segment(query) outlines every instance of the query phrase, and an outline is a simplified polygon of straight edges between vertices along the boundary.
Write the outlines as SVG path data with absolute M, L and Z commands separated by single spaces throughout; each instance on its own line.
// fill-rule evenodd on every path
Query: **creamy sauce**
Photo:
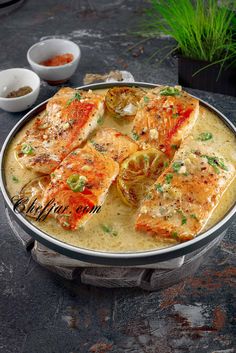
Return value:
M 66 243 L 84 248 L 103 251 L 118 252 L 140 251 L 160 248 L 176 244 L 175 239 L 161 240 L 156 237 L 145 234 L 134 230 L 134 225 L 136 214 L 136 210 L 125 205 L 120 198 L 116 190 L 116 186 L 112 185 L 100 212 L 94 215 L 82 228 L 75 231 L 67 231 L 60 227 L 54 219 L 49 218 L 44 222 L 37 222 L 28 218 L 34 225 L 52 236 Z M 213 139 L 202 143 L 210 146 L 227 160 L 236 166 L 236 140 L 234 135 L 224 123 L 213 113 L 209 110 L 201 106 L 198 120 L 193 129 L 191 134 L 196 137 L 202 132 L 211 132 L 213 135 Z M 7 184 L 7 188 L 10 196 L 17 195 L 25 184 L 35 177 L 39 176 L 39 174 L 29 170 L 23 169 L 15 159 L 14 150 L 15 145 L 20 141 L 26 130 L 34 122 L 31 121 L 15 136 L 8 149 L 5 164 L 5 172 Z M 236 199 L 236 180 L 234 180 L 223 195 L 219 204 L 214 211 L 205 227 L 206 230 L 211 227 L 223 218 L 226 213 L 232 206 Z M 129 134 L 131 130 L 132 122 L 125 122 L 121 119 L 113 118 L 107 114 L 104 118 L 103 124 L 98 128 L 109 127 L 117 128 L 120 132 Z M 117 235 L 110 234 L 103 231 L 101 224 L 105 224 L 113 229 Z M 104 94 L 107 90 L 97 90 L 95 93 Z

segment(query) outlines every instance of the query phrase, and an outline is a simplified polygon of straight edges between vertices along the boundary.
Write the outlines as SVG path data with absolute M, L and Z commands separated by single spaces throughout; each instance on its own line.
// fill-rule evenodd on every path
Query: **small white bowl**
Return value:
M 34 71 L 44 80 L 51 84 L 58 84 L 62 83 L 66 81 L 73 75 L 76 70 L 81 56 L 81 52 L 79 46 L 73 42 L 68 40 L 60 39 L 55 38 L 42 41 L 35 44 L 28 50 L 27 54 L 27 58 L 29 63 Z M 67 54 L 65 53 L 71 53 L 74 58 L 71 62 L 64 65 L 56 66 L 45 66 L 40 64 L 40 63 L 53 57 L 57 55 Z
M 40 79 L 37 74 L 30 70 L 22 68 L 15 68 L 11 69 L 0 71 L 0 108 L 6 111 L 11 112 L 20 112 L 25 110 L 32 106 L 36 100 L 38 96 L 40 88 Z M 32 88 L 32 91 L 24 96 L 12 98 L 5 98 L 9 93 L 18 89 L 25 86 L 28 86 Z

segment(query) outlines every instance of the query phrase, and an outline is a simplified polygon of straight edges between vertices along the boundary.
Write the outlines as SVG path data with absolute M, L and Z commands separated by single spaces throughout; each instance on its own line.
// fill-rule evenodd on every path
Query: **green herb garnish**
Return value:
M 213 157 L 205 155 L 200 156 L 203 157 L 207 159 L 208 164 L 212 166 L 213 167 L 215 172 L 218 174 L 220 173 L 219 168 L 224 169 L 222 170 L 228 171 L 228 169 L 226 165 L 224 163 L 223 159 L 217 157 Z
M 196 220 L 198 220 L 197 216 L 194 214 L 190 214 L 190 217 Z
M 163 193 L 163 189 L 161 184 L 159 183 L 155 185 L 156 190 L 157 190 L 161 193 Z
M 172 232 L 171 236 L 175 239 L 178 240 L 179 240 L 179 237 L 177 232 Z
M 203 141 L 207 141 L 213 138 L 213 137 L 212 133 L 208 132 L 204 132 L 200 134 L 198 138 L 198 140 Z
M 152 198 L 152 194 L 150 193 L 148 193 L 145 198 L 147 200 L 151 200 Z
M 150 99 L 148 98 L 150 97 L 144 96 L 143 99 L 145 103 L 148 103 Z
M 177 88 L 173 87 L 168 87 L 166 88 L 165 88 L 160 91 L 160 95 L 165 96 L 172 96 L 179 95 L 180 93 L 180 92 Z
M 12 178 L 13 182 L 18 183 L 19 181 L 19 179 L 15 176 L 13 174 Z
M 105 224 L 102 224 L 100 225 L 102 229 L 105 233 L 108 233 L 114 236 L 117 236 L 118 234 L 118 232 L 114 230 L 113 229 L 112 227 Z
M 65 227 L 69 227 L 71 225 L 66 221 L 65 221 L 61 224 Z
M 172 118 L 176 118 L 179 117 L 179 113 L 174 113 L 176 114 L 172 114 Z
M 132 132 L 132 135 L 133 139 L 137 141 L 139 139 L 139 135 L 135 132 Z
M 98 124 L 101 125 L 103 124 L 104 120 L 103 116 L 99 116 L 98 120 L 97 121 Z
M 171 145 L 171 148 L 175 150 L 179 149 L 177 148 L 179 147 L 175 144 Z
M 24 143 L 22 146 L 21 151 L 24 155 L 25 154 L 29 155 L 33 154 L 34 150 L 33 147 L 29 144 Z
M 169 184 L 170 184 L 173 177 L 173 174 L 167 174 L 165 178 L 166 182 Z
M 81 98 L 81 94 L 78 92 L 76 92 L 74 96 L 70 99 L 67 101 L 66 106 L 66 107 L 71 104 L 74 100 L 80 100 Z
M 172 165 L 173 171 L 177 173 L 178 173 L 182 165 L 182 162 L 174 162 Z
M 183 210 L 178 210 L 177 212 L 181 215 L 182 219 L 181 220 L 181 224 L 183 225 L 187 223 L 187 218 L 182 211 Z
M 67 184 L 70 188 L 72 191 L 77 192 L 82 192 L 85 188 L 85 186 L 87 179 L 86 177 L 78 174 L 72 174 L 67 180 Z
M 165 169 L 167 166 L 168 168 L 169 163 L 165 161 L 164 164 Z

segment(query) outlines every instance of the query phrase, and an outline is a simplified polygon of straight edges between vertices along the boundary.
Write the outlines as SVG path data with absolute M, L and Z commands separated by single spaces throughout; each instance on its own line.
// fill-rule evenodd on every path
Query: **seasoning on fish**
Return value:
M 48 102 L 45 111 L 37 118 L 32 126 L 28 129 L 20 142 L 16 147 L 16 157 L 19 163 L 24 167 L 45 174 L 49 173 L 58 166 L 63 159 L 74 149 L 78 147 L 98 125 L 98 118 L 104 114 L 104 97 L 96 94 L 91 91 L 80 91 L 70 88 L 61 88 Z
M 155 147 L 165 153 L 169 157 L 173 157 L 176 150 L 184 139 L 190 132 L 193 127 L 198 116 L 199 108 L 199 101 L 183 91 L 180 86 L 172 87 L 163 87 L 163 86 L 151 90 L 141 99 L 137 113 L 134 120 L 133 129 L 133 137 L 137 142 L 141 148 Z
M 110 186 L 117 176 L 119 169 L 119 165 L 111 158 L 97 151 L 91 144 L 87 144 L 83 148 L 74 150 L 64 159 L 60 165 L 51 175 L 51 181 L 44 193 L 43 204 L 45 205 L 52 200 L 60 207 L 66 211 L 61 214 L 53 214 L 64 229 L 74 230 L 85 223 L 96 211 L 96 209 L 102 205 L 105 199 L 107 193 Z
M 91 142 L 96 149 L 101 152 L 109 156 L 116 161 L 120 163 L 130 155 L 138 150 L 138 146 L 137 143 L 127 136 L 121 133 L 117 130 L 113 128 L 104 128 L 100 129 L 92 139 Z
M 141 204 L 136 222 L 136 230 L 149 232 L 163 238 L 173 238 L 181 242 L 194 238 L 204 227 L 223 194 L 232 181 L 235 175 L 235 169 L 233 165 L 225 160 L 201 142 L 195 140 L 190 136 L 185 141 L 176 153 L 172 162 L 166 170 L 160 176 L 150 190 L 148 196 Z

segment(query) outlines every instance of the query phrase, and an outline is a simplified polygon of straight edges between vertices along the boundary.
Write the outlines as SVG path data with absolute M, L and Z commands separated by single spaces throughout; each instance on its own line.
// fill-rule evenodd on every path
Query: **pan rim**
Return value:
M 236 202 L 227 212 L 222 219 L 209 229 L 193 239 L 186 242 L 159 249 L 155 249 L 142 251 L 118 252 L 112 252 L 88 249 L 75 246 L 57 239 L 41 230 L 20 214 L 15 214 L 12 208 L 12 204 L 5 185 L 4 167 L 4 159 L 8 146 L 12 139 L 24 124 L 34 117 L 37 112 L 43 109 L 44 106 L 50 98 L 39 104 L 22 117 L 16 125 L 11 130 L 6 138 L 1 150 L 0 161 L 1 166 L 0 181 L 1 190 L 5 201 L 8 207 L 13 213 L 15 217 L 25 229 L 29 230 L 33 237 L 50 247 L 55 249 L 61 253 L 68 255 L 73 258 L 83 259 L 91 262 L 98 263 L 120 265 L 135 265 L 146 263 L 151 263 L 154 261 L 165 261 L 169 259 L 184 255 L 202 247 L 208 243 L 223 231 L 236 212 Z M 79 89 L 99 89 L 117 86 L 136 86 L 150 88 L 157 87 L 161 85 L 151 83 L 141 82 L 108 82 L 103 83 L 98 83 L 76 87 Z M 217 109 L 210 104 L 199 98 L 192 95 L 190 96 L 197 98 L 201 104 L 214 113 L 221 119 L 232 132 L 236 135 L 236 126 L 223 114 Z

